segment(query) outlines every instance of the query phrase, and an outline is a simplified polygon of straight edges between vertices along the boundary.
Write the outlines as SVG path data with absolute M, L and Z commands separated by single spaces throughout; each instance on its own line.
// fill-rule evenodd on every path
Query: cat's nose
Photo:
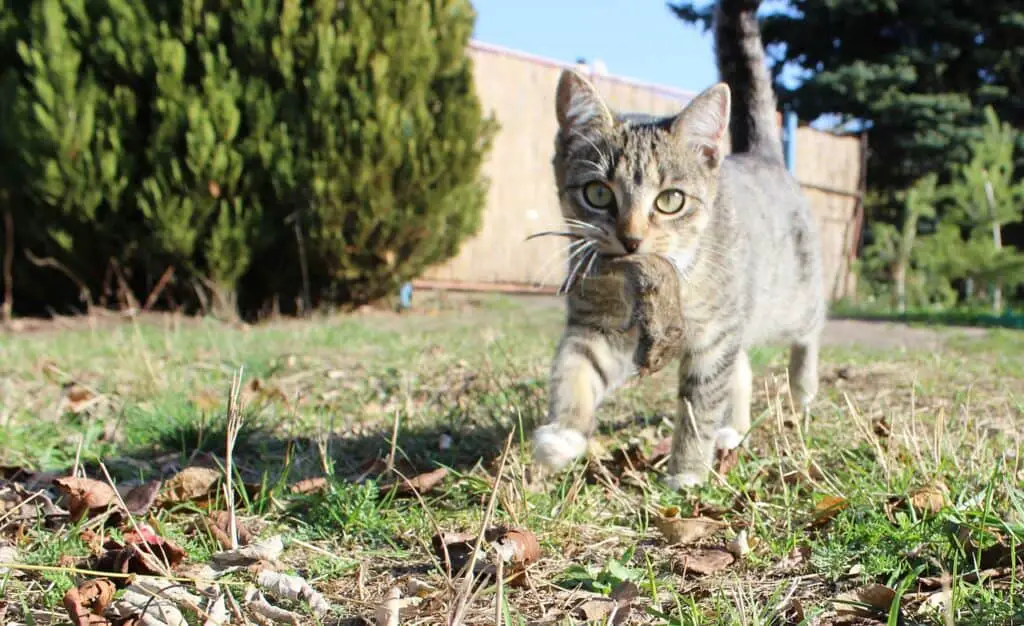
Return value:
M 639 248 L 643 241 L 643 239 L 641 238 L 629 236 L 623 236 L 619 238 L 627 252 L 631 254 L 635 252 Z

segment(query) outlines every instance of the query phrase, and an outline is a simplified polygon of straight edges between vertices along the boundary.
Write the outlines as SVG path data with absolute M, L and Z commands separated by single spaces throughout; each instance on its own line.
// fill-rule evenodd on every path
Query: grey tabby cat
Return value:
M 747 348 L 765 342 L 784 342 L 791 346 L 789 369 L 791 390 L 805 412 L 816 392 L 819 337 L 826 314 L 818 234 L 809 206 L 785 167 L 776 119 L 776 105 L 755 15 L 759 0 L 720 0 L 715 17 L 716 54 L 722 81 L 697 96 L 677 115 L 665 118 L 613 113 L 587 78 L 567 69 L 558 84 L 556 110 L 559 127 L 553 164 L 565 221 L 579 239 L 571 248 L 569 281 L 583 284 L 569 293 L 569 308 L 584 293 L 593 259 L 631 255 L 657 255 L 671 262 L 678 274 L 683 326 L 678 393 L 679 405 L 668 468 L 668 483 L 676 489 L 704 483 L 717 447 L 735 448 L 749 431 L 752 383 Z M 570 315 L 552 366 L 548 423 L 534 432 L 534 457 L 544 466 L 557 470 L 585 452 L 600 402 L 636 372 L 636 344 Z M 731 133 L 732 153 L 725 156 L 727 129 Z

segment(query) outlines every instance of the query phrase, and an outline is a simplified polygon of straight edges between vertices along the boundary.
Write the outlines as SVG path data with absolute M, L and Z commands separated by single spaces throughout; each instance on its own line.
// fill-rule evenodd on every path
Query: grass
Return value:
M 1024 623 L 1022 556 L 1024 522 L 1020 437 L 1024 409 L 1024 334 L 1010 330 L 942 331 L 938 349 L 902 349 L 831 345 L 823 351 L 822 389 L 809 432 L 803 433 L 785 388 L 783 350 L 771 347 L 754 352 L 756 426 L 735 467 L 706 486 L 685 494 L 665 490 L 655 469 L 631 474 L 613 455 L 629 444 L 645 455 L 672 430 L 674 372 L 667 370 L 624 389 L 604 406 L 593 458 L 555 476 L 539 478 L 529 463 L 528 433 L 545 412 L 547 368 L 563 320 L 560 305 L 544 299 L 433 297 L 403 315 L 381 312 L 244 327 L 164 316 L 128 323 L 8 334 L 0 344 L 0 424 L 3 434 L 0 464 L 68 474 L 77 459 L 95 477 L 101 460 L 118 483 L 169 476 L 202 453 L 224 456 L 227 396 L 233 375 L 244 366 L 244 426 L 234 451 L 237 480 L 251 486 L 237 506 L 240 518 L 264 537 L 281 532 L 287 547 L 282 558 L 288 571 L 302 575 L 333 604 L 323 623 L 369 623 L 390 587 L 420 581 L 437 590 L 403 612 L 402 623 L 444 623 L 460 596 L 431 553 L 431 538 L 438 530 L 479 532 L 494 489 L 498 491 L 490 523 L 526 528 L 538 536 L 543 557 L 528 570 L 528 587 L 502 587 L 486 586 L 468 603 L 465 623 L 579 623 L 582 601 L 615 593 L 627 581 L 637 586 L 628 623 L 687 624 L 760 624 L 837 623 L 835 599 L 876 582 L 901 594 L 900 602 L 858 623 L 990 625 Z M 66 623 L 60 598 L 82 579 L 66 566 L 68 557 L 89 556 L 78 525 L 27 525 L 13 538 L 23 563 L 50 568 L 0 578 L 0 595 L 8 601 L 6 619 L 19 623 Z M 679 562 L 696 546 L 666 544 L 653 521 L 672 505 L 688 514 L 696 507 L 725 521 L 728 528 L 698 541 L 697 547 L 718 547 L 745 530 L 752 552 L 707 577 L 680 572 Z M 202 562 L 219 547 L 197 524 L 203 504 L 187 503 L 152 510 L 153 527 L 185 548 L 190 562 Z M 451 470 L 442 484 L 416 497 L 403 497 L 382 486 L 390 477 L 366 472 L 374 460 L 389 458 L 394 444 L 395 466 L 407 476 L 442 466 Z M 937 484 L 946 488 L 941 507 L 914 507 L 907 498 Z M 90 390 L 91 405 L 81 412 L 66 410 L 70 382 Z M 949 609 L 919 610 L 940 589 L 935 580 L 949 574 Z M 297 480 L 325 476 L 328 489 L 303 496 L 289 492 Z M 496 477 L 500 452 L 509 433 L 515 433 L 506 469 Z M 825 500 L 840 503 L 838 512 L 822 513 Z M 244 571 L 226 577 L 240 583 L 253 579 Z

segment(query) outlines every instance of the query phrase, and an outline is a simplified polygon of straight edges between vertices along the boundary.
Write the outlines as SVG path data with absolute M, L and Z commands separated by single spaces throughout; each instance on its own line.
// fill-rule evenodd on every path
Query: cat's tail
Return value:
M 765 62 L 765 54 L 755 13 L 761 0 L 719 0 L 715 14 L 714 25 L 715 50 L 721 79 L 728 84 L 732 93 L 730 130 L 733 153 L 749 152 L 781 163 L 784 159 L 778 125 L 776 121 L 776 103 L 771 78 Z

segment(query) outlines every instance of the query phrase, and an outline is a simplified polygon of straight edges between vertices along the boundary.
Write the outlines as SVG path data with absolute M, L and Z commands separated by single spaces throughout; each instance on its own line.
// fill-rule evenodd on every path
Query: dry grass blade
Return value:
M 238 537 L 234 491 L 232 487 L 234 478 L 233 469 L 233 458 L 238 436 L 244 421 L 240 405 L 240 399 L 244 366 L 240 366 L 233 378 L 228 401 L 228 416 L 226 438 L 226 478 L 224 486 L 229 518 L 228 533 L 232 549 L 238 549 Z
M 513 431 L 507 436 L 500 460 L 495 480 L 481 527 L 476 539 L 472 553 L 463 578 L 463 584 L 457 595 L 454 609 L 449 623 L 453 626 L 461 626 L 467 609 L 471 601 L 473 593 L 474 569 L 487 529 L 490 525 L 495 509 L 501 484 L 515 432 Z

